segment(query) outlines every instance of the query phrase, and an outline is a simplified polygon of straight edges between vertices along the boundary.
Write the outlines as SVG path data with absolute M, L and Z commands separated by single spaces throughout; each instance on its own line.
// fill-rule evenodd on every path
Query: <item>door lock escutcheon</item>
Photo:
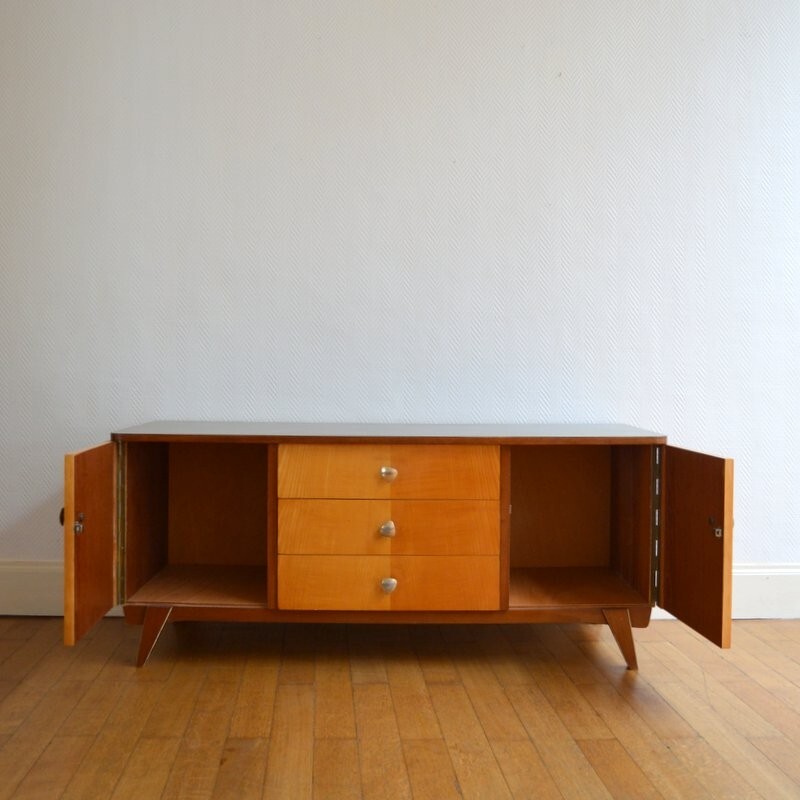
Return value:
M 84 524 L 83 526 L 84 519 L 84 515 L 82 512 L 77 514 L 76 520 L 73 524 L 73 532 L 77 535 L 82 533 L 84 529 Z
M 709 517 L 708 521 L 713 530 L 714 534 L 716 538 L 723 538 L 723 527 L 718 527 L 715 518 Z

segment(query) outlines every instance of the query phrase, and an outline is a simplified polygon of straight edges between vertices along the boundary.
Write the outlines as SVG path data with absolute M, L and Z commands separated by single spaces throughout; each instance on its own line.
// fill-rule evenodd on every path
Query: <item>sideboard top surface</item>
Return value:
M 172 440 L 243 441 L 274 443 L 285 441 L 323 442 L 327 440 L 361 442 L 367 441 L 412 442 L 422 440 L 437 443 L 457 443 L 475 440 L 499 444 L 660 444 L 667 440 L 662 434 L 626 425 L 616 424 L 434 424 L 272 422 L 244 421 L 154 421 L 114 432 L 112 438 L 118 441 L 168 441 Z

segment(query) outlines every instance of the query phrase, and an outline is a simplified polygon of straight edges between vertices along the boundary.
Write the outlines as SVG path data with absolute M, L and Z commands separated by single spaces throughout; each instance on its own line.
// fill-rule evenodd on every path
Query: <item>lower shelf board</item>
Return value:
M 150 579 L 147 583 L 129 597 L 126 602 L 133 604 L 259 607 L 267 607 L 267 587 L 266 568 L 257 566 L 183 565 L 174 564 L 167 566 Z
M 581 606 L 606 606 L 639 605 L 647 603 L 646 598 L 610 569 L 599 567 L 558 567 L 554 568 L 511 568 L 509 594 L 509 609 L 524 609 Z

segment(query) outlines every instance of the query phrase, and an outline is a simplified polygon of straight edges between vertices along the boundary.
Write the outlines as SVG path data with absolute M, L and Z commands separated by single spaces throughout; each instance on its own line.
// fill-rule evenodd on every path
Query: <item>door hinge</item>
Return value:
M 653 450 L 652 465 L 652 489 L 651 506 L 652 510 L 651 529 L 652 553 L 652 602 L 657 603 L 659 587 L 659 577 L 661 550 L 660 545 L 661 528 L 662 474 L 663 453 L 661 446 L 655 446 Z

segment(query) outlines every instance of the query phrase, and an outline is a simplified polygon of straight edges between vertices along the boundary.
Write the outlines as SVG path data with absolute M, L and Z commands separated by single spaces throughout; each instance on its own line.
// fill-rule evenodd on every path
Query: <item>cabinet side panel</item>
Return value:
M 124 444 L 125 474 L 124 543 L 125 574 L 124 587 L 126 599 L 137 591 L 160 570 L 166 566 L 167 560 L 168 449 L 166 444 L 129 442 Z
M 610 447 L 603 445 L 587 446 L 511 446 L 511 535 L 511 568 L 532 567 L 568 567 L 609 566 L 611 461 Z
M 268 496 L 268 449 L 265 445 L 214 443 L 170 443 L 169 448 L 169 564 L 267 565 Z
M 612 448 L 612 472 L 610 562 L 610 567 L 649 601 L 651 596 L 651 554 L 653 506 L 653 447 L 643 446 L 616 446 Z
M 64 639 L 66 644 L 73 645 L 91 629 L 114 605 L 116 594 L 116 444 L 109 442 L 92 449 L 65 456 L 65 586 Z

